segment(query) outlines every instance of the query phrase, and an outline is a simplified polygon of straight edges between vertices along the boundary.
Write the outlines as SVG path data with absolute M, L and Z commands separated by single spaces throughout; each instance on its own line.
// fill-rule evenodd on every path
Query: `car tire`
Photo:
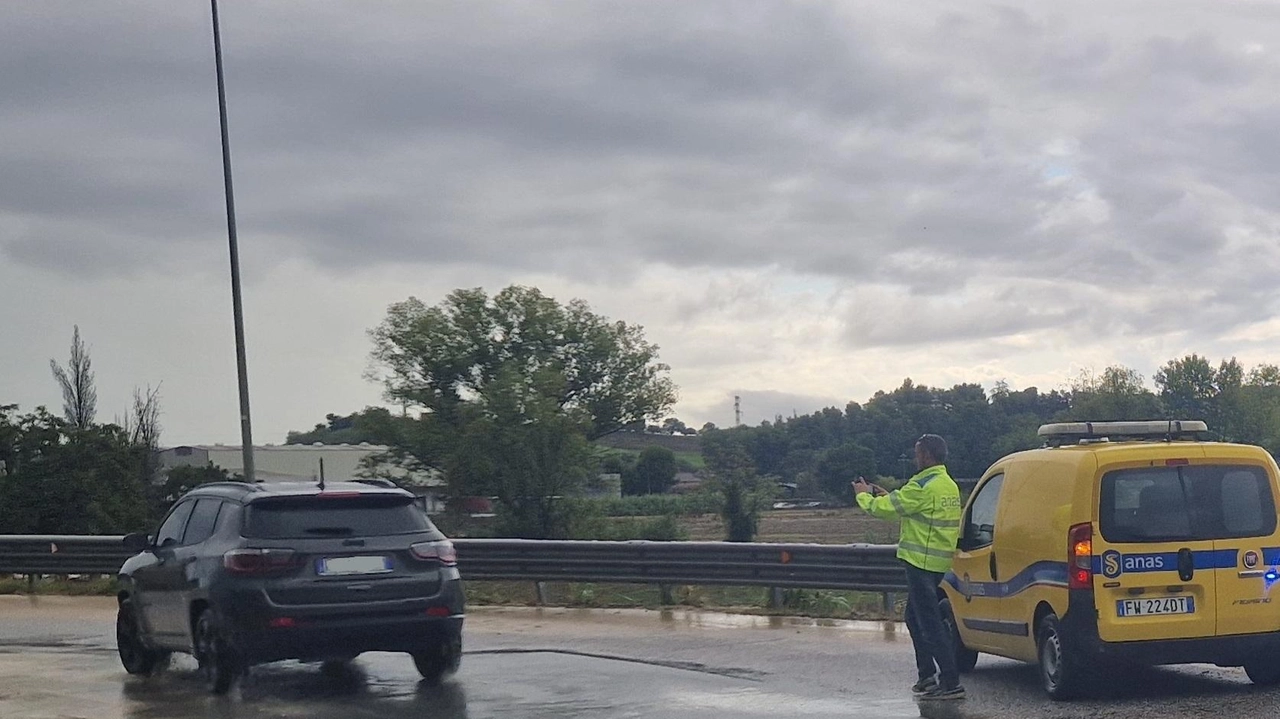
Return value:
M 415 666 L 425 682 L 433 684 L 454 673 L 459 669 L 462 655 L 462 649 L 460 640 L 446 640 L 435 643 L 424 651 L 413 653 L 412 656 Z
M 211 609 L 205 609 L 200 615 L 196 623 L 194 640 L 195 656 L 207 688 L 212 694 L 225 694 L 231 687 L 245 672 L 246 666 L 228 638 L 222 623 L 216 613 Z
M 1248 677 L 1255 685 L 1264 686 L 1274 686 L 1280 683 L 1280 661 L 1273 659 L 1263 659 L 1244 663 L 1244 669 Z
M 135 608 L 131 600 L 126 599 L 120 603 L 117 614 L 116 631 L 117 651 L 124 668 L 130 675 L 149 676 L 161 669 L 167 663 L 168 653 L 148 648 L 143 640 Z
M 959 673 L 965 674 L 971 672 L 975 667 L 978 659 L 979 651 L 967 648 L 964 644 L 959 633 L 952 606 L 949 599 L 941 599 L 940 608 L 944 625 L 950 635 L 954 652 L 956 666 Z
M 1083 696 L 1092 686 L 1090 681 L 1093 674 L 1079 656 L 1069 637 L 1062 632 L 1060 622 L 1056 615 L 1048 614 L 1041 619 L 1037 626 L 1036 639 L 1038 666 L 1042 686 L 1051 699 L 1059 701 L 1071 700 Z

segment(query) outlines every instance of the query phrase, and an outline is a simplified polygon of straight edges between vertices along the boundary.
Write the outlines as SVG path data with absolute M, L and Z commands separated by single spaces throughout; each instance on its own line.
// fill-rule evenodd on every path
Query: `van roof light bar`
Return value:
M 1148 421 L 1080 422 L 1046 424 L 1039 427 L 1038 434 L 1049 446 L 1061 446 L 1062 444 L 1104 440 L 1116 441 L 1129 440 L 1155 440 L 1172 441 L 1176 439 L 1197 439 L 1208 430 L 1207 423 L 1197 420 L 1154 420 Z

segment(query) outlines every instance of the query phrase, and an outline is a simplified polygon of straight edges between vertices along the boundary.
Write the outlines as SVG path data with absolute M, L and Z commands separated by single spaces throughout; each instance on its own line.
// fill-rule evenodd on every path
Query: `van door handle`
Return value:
M 1195 570 L 1193 552 L 1188 548 L 1181 548 L 1178 553 L 1177 567 L 1180 579 L 1185 582 L 1193 580 Z
M 997 570 L 996 554 L 993 551 L 989 556 L 989 564 L 990 574 L 993 581 L 999 581 Z

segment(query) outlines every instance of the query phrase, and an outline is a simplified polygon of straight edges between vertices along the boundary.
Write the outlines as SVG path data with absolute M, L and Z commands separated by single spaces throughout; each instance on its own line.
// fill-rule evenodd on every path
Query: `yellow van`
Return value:
M 1280 577 L 1280 535 L 1277 531 L 1276 492 L 1280 473 L 1273 458 L 1260 447 L 1198 441 L 1207 429 L 1203 421 L 1073 423 L 1045 425 L 1039 431 L 1047 446 L 1003 457 L 984 474 L 966 505 L 954 565 L 942 585 L 944 616 L 954 636 L 961 671 L 972 670 L 980 651 L 1038 664 L 1045 691 L 1055 699 L 1068 699 L 1094 689 L 1106 667 L 1124 663 L 1164 664 L 1205 663 L 1244 668 L 1254 684 L 1280 684 L 1280 596 L 1274 605 L 1269 593 Z

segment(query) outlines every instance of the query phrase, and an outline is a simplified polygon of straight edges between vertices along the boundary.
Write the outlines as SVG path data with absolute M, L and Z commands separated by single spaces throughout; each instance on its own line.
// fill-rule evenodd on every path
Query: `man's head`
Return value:
M 937 465 L 944 464 L 947 459 L 948 450 L 945 440 L 940 436 L 933 434 L 925 434 L 915 443 L 915 463 L 918 471 Z

